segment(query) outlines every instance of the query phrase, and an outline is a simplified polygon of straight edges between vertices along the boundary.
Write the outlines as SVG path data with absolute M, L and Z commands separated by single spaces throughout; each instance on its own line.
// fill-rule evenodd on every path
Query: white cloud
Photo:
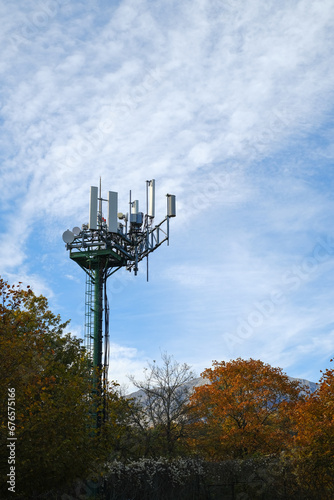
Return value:
M 173 333 L 169 344 L 176 347 L 182 334 L 188 340 L 192 327 L 197 331 L 207 329 L 213 346 L 205 345 L 208 360 L 213 353 L 215 341 L 223 353 L 223 332 L 231 332 L 238 318 L 250 314 L 255 301 L 264 299 L 280 282 L 281 278 L 315 249 L 318 239 L 331 234 L 332 193 L 330 120 L 333 107 L 333 6 L 331 1 L 259 2 L 197 0 L 175 3 L 122 0 L 115 6 L 58 0 L 44 5 L 20 1 L 0 7 L 5 29 L 0 38 L 2 76 L 0 101 L 1 133 L 0 199 L 1 219 L 0 272 L 36 280 L 36 287 L 51 295 L 64 286 L 58 269 L 65 269 L 60 251 L 62 231 L 87 221 L 89 185 L 97 185 L 100 174 L 104 189 L 119 190 L 121 211 L 127 210 L 129 188 L 144 202 L 145 179 L 156 177 L 158 213 L 164 216 L 166 192 L 176 192 L 178 216 L 171 224 L 171 247 L 153 258 L 163 285 L 172 288 L 185 307 L 173 310 Z M 311 345 L 307 324 L 296 304 L 301 296 L 310 307 L 309 324 L 316 328 L 317 311 L 312 309 L 312 287 L 324 285 L 325 279 L 322 266 L 294 295 L 290 295 L 289 328 L 286 323 L 265 322 L 273 338 L 285 328 L 276 358 L 283 361 L 295 331 L 306 332 L 305 345 Z M 290 359 L 293 364 L 304 355 L 302 334 Z M 251 338 L 256 349 L 263 341 L 259 329 Z M 325 346 L 326 328 L 318 334 L 319 346 Z M 120 372 L 129 353 L 122 353 L 119 360 Z M 75 284 L 75 275 L 66 269 L 67 279 Z M 157 298 L 149 305 L 161 309 Z M 193 352 L 201 346 L 199 335 Z M 266 343 L 262 354 L 270 356 Z
M 139 381 L 142 377 L 143 371 L 147 363 L 147 361 L 142 353 L 138 352 L 136 348 L 122 346 L 111 342 L 110 347 L 109 370 L 109 381 L 115 381 L 120 384 L 122 392 L 128 394 L 136 390 L 135 386 L 129 381 L 129 376 L 132 375 Z

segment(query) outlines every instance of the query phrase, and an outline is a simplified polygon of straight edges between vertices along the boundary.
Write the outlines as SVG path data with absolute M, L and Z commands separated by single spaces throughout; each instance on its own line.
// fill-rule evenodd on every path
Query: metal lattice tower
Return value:
M 155 214 L 155 180 L 146 181 L 146 213 L 139 212 L 139 200 L 132 201 L 130 190 L 129 213 L 124 214 L 118 212 L 118 192 L 108 191 L 108 199 L 103 199 L 101 192 L 101 180 L 99 196 L 97 187 L 92 186 L 90 196 L 89 223 L 64 232 L 63 239 L 70 254 L 70 258 L 78 264 L 86 273 L 85 301 L 85 344 L 91 363 L 93 392 L 103 399 L 103 415 L 96 408 L 95 415 L 96 428 L 100 427 L 102 420 L 106 418 L 106 395 L 108 388 L 109 348 L 109 309 L 107 293 L 107 280 L 110 276 L 123 267 L 137 275 L 139 262 L 147 258 L 147 280 L 148 278 L 148 255 L 165 242 L 169 243 L 169 220 L 176 215 L 175 195 L 167 194 L 167 216 L 157 225 L 153 225 Z M 102 206 L 103 202 L 107 202 L 107 220 L 103 215 Z

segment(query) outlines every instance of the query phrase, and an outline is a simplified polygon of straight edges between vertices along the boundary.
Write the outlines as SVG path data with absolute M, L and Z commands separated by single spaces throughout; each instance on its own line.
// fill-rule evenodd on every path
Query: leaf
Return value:
M 228 458 L 240 458 L 255 454 L 277 454 L 290 445 L 293 428 L 293 423 L 289 417 L 289 412 L 301 397 L 299 384 L 291 381 L 279 368 L 274 368 L 258 360 L 244 360 L 239 358 L 228 362 L 213 361 L 213 367 L 204 371 L 201 376 L 211 383 L 195 388 L 191 403 L 196 424 L 197 439 L 195 441 L 195 449 L 206 456 L 217 459 Z

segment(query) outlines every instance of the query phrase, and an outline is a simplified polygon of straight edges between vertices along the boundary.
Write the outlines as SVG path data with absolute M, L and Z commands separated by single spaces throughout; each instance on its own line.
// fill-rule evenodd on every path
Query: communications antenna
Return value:
M 108 388 L 109 348 L 109 309 L 106 284 L 109 277 L 123 267 L 137 276 L 139 262 L 146 258 L 147 282 L 149 277 L 148 255 L 165 242 L 169 243 L 169 219 L 176 216 L 176 195 L 167 194 L 167 215 L 158 225 L 154 225 L 155 211 L 155 179 L 146 181 L 146 213 L 139 211 L 139 200 L 132 201 L 130 190 L 128 213 L 118 212 L 118 192 L 109 191 L 107 199 L 102 198 L 101 178 L 99 188 L 92 185 L 90 189 L 89 218 L 88 223 L 64 232 L 62 237 L 71 258 L 86 272 L 85 309 L 85 346 L 88 352 L 91 368 L 93 392 L 103 403 L 101 412 L 100 405 L 96 405 L 94 412 L 94 421 L 97 429 L 101 426 L 102 421 L 106 420 L 106 396 Z M 103 204 L 107 206 L 106 219 L 102 209 Z

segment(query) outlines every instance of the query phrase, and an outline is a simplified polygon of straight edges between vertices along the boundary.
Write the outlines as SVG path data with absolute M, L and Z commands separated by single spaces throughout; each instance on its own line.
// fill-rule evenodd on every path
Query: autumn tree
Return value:
M 100 430 L 99 435 L 97 452 L 102 461 L 125 460 L 137 458 L 141 455 L 141 447 L 139 443 L 141 438 L 138 434 L 136 426 L 133 425 L 134 417 L 139 410 L 135 401 L 124 396 L 121 392 L 117 383 L 113 382 L 106 395 L 106 418 Z
M 195 374 L 191 371 L 191 367 L 185 363 L 179 363 L 166 353 L 162 353 L 162 366 L 160 366 L 155 362 L 149 364 L 145 371 L 145 381 L 137 381 L 134 377 L 130 377 L 131 382 L 140 390 L 136 408 L 133 414 L 133 423 L 140 432 L 142 439 L 142 455 L 161 455 L 172 456 L 180 453 L 180 443 L 185 436 L 190 417 L 190 411 L 188 403 L 192 387 L 191 381 L 195 378 Z
M 292 438 L 292 427 L 291 420 L 288 416 L 288 412 L 301 397 L 301 388 L 298 383 L 289 379 L 280 368 L 274 368 L 258 360 L 244 360 L 239 358 L 228 362 L 214 362 L 213 367 L 205 370 L 201 375 L 208 383 L 194 389 L 194 393 L 191 397 L 191 405 L 197 422 L 193 426 L 196 438 L 192 440 L 192 446 L 195 451 L 211 459 L 232 458 L 242 458 L 259 454 L 276 454 L 286 447 Z
M 16 444 L 15 467 L 17 472 L 16 489 L 18 498 L 30 498 L 37 494 L 65 485 L 77 477 L 84 477 L 95 458 L 90 416 L 91 398 L 90 376 L 86 353 L 79 340 L 63 332 L 69 322 L 62 322 L 60 316 L 49 311 L 47 299 L 42 296 L 36 296 L 29 287 L 25 290 L 19 286 L 11 286 L 0 278 L 0 353 L 1 427 L 0 458 L 3 477 L 9 472 L 7 440 L 9 430 L 8 425 L 8 406 L 9 394 L 15 394 L 15 403 L 11 403 L 11 410 L 15 409 L 15 430 Z M 6 478 L 1 485 L 6 489 L 0 493 L 1 498 L 7 498 Z
M 323 374 L 320 380 L 318 390 L 311 394 L 303 401 L 298 404 L 295 412 L 296 428 L 297 431 L 294 440 L 292 449 L 289 455 L 292 461 L 294 471 L 300 484 L 307 487 L 308 491 L 318 493 L 323 500 L 334 498 L 334 369 L 327 369 Z

